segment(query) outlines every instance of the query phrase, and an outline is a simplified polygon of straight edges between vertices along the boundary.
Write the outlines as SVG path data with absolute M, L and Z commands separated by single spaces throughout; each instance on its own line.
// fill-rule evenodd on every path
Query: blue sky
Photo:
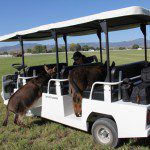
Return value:
M 11 33 L 17 31 L 27 29 L 41 25 L 70 19 L 76 18 L 106 11 L 131 6 L 141 6 L 150 9 L 150 0 L 1 0 L 0 3 L 0 35 L 3 35 Z M 126 40 L 130 40 L 142 37 L 142 35 L 139 29 L 131 29 L 133 30 L 120 31 L 110 33 L 110 41 L 115 42 Z M 69 37 L 68 40 L 69 43 L 90 42 L 94 42 L 98 41 L 96 35 L 89 35 L 91 36 L 73 37 Z M 0 43 L 0 46 L 12 45 L 19 44 L 17 43 L 10 43 L 6 42 L 8 43 Z M 49 40 L 41 43 L 48 44 L 54 44 L 53 40 Z M 59 43 L 63 44 L 63 42 L 60 38 Z M 149 26 L 148 28 L 148 32 L 150 33 Z

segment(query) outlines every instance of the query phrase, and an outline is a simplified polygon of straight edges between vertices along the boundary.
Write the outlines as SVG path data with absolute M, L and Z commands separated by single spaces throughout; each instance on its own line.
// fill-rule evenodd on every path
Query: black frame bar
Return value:
M 106 53 L 107 67 L 107 82 L 110 82 L 111 81 L 110 68 L 110 62 L 109 47 L 109 43 L 108 28 L 107 21 L 105 20 L 100 22 L 99 23 L 99 24 L 101 28 L 105 35 L 106 43 Z
M 21 48 L 22 57 L 22 61 L 23 71 L 24 76 L 26 76 L 25 70 L 25 66 L 24 55 L 24 49 L 23 38 L 20 36 L 18 36 Z
M 145 58 L 146 63 L 147 61 L 147 42 L 146 29 L 146 24 L 142 24 L 141 23 L 140 28 L 144 36 L 144 44 Z
M 56 53 L 56 66 L 57 70 L 56 75 L 57 75 L 56 77 L 58 80 L 60 76 L 59 69 L 59 61 L 58 48 L 58 41 L 57 34 L 56 30 L 51 30 L 51 32 L 52 36 L 55 41 Z
M 65 35 L 63 35 L 63 39 L 65 43 L 65 49 L 66 59 L 67 67 L 68 65 L 68 53 L 67 40 L 67 36 Z
M 103 62 L 102 57 L 102 44 L 101 31 L 100 29 L 97 30 L 97 34 L 99 41 L 100 53 L 100 62 L 102 63 Z

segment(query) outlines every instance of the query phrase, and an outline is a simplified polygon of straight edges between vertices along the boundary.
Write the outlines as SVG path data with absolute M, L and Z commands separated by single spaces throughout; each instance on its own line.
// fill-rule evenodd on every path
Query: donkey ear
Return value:
M 111 67 L 115 67 L 115 62 L 113 60 Z
M 45 66 L 44 64 L 44 68 L 47 73 L 49 69 L 46 65 Z
M 56 72 L 56 65 L 53 69 L 53 72 Z
M 107 61 L 105 61 L 104 66 L 107 66 Z

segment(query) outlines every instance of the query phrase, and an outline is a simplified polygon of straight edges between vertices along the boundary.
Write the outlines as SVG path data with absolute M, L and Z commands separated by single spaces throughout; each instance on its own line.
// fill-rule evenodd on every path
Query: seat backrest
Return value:
M 119 73 L 120 71 L 122 75 L 121 80 L 125 78 L 131 78 L 137 76 L 141 74 L 141 69 L 144 68 L 144 67 L 146 63 L 145 61 L 138 61 L 140 62 L 136 62 L 128 64 L 127 64 L 116 66 L 111 70 L 111 81 L 114 82 L 118 82 L 119 80 Z
M 43 74 L 44 73 L 45 75 L 46 71 L 44 69 L 44 65 L 39 65 L 37 66 L 32 66 L 27 68 L 26 71 L 27 76 L 33 76 L 34 72 L 35 72 L 36 75 Z M 59 70 L 60 70 L 65 66 L 67 66 L 67 64 L 65 63 L 59 63 Z M 54 68 L 56 65 L 57 64 L 44 64 L 50 68 Z
M 65 78 L 67 78 L 69 74 L 69 72 L 73 69 L 77 67 L 81 67 L 82 65 L 82 67 L 87 66 L 99 66 L 104 64 L 100 62 L 97 63 L 90 63 L 79 65 L 77 65 L 65 67 L 62 73 L 62 77 Z

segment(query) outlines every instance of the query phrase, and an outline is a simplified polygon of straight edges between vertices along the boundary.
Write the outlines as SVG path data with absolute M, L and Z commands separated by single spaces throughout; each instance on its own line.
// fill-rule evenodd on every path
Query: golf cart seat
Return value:
M 61 86 L 61 95 L 65 95 L 69 94 L 69 85 L 64 83 L 62 83 Z M 49 92 L 51 94 L 56 94 L 56 87 L 57 86 L 53 85 L 51 87 L 50 85 Z M 47 93 L 47 87 L 49 86 L 45 85 L 47 86 L 43 86 L 42 91 L 45 93 Z
M 65 78 L 63 79 L 68 78 L 69 72 L 73 69 L 77 67 L 86 66 L 99 66 L 104 64 L 100 62 L 96 63 L 90 63 L 79 65 L 69 66 L 64 68 L 63 72 L 61 74 L 62 78 Z
M 131 78 L 137 76 L 139 76 L 141 74 L 141 70 L 145 65 L 145 61 L 141 61 L 137 62 L 123 65 L 115 66 L 113 69 L 112 67 L 111 74 L 111 82 L 117 82 L 125 78 Z M 92 99 L 99 100 L 105 101 L 104 100 L 104 90 L 102 85 L 101 87 L 97 88 L 95 88 L 92 94 Z M 118 85 L 114 86 L 113 85 L 112 92 L 112 101 L 114 101 L 118 100 Z M 83 92 L 83 98 L 89 98 L 90 94 L 90 90 L 87 90 Z M 140 78 L 133 81 L 136 82 L 138 80 L 140 80 Z
M 12 64 L 13 69 L 14 68 L 19 72 L 23 69 L 27 67 L 26 65 L 18 64 Z
M 26 69 L 26 73 L 28 77 L 35 76 L 41 74 L 45 74 L 46 72 L 44 69 L 44 65 L 40 65 L 36 66 L 33 66 L 29 67 Z M 67 66 L 67 64 L 65 63 L 59 63 L 59 67 L 60 71 L 64 66 Z M 54 68 L 56 65 L 57 64 L 45 64 L 50 68 Z
M 117 82 L 119 81 L 118 77 L 119 75 L 119 71 L 121 74 L 121 80 L 123 80 L 125 78 L 131 78 L 137 76 L 139 76 L 141 74 L 141 70 L 145 67 L 146 63 L 145 61 L 138 61 L 140 62 L 136 62 L 128 64 L 120 65 L 113 68 L 111 72 L 111 81 L 113 82 Z M 138 80 L 140 79 L 135 79 Z

